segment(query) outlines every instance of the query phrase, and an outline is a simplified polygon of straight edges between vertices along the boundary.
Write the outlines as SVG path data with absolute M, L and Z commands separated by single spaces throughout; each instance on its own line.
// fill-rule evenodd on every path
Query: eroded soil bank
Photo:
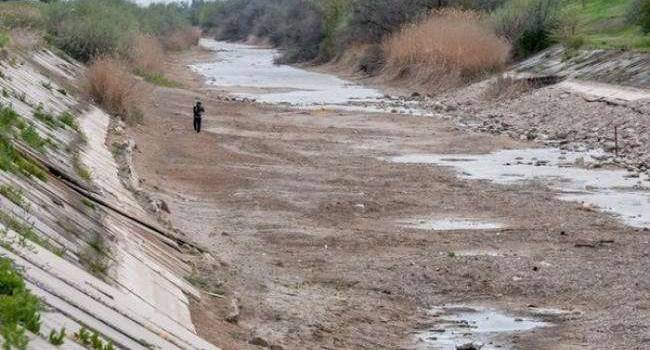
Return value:
M 453 168 L 388 162 L 384 159 L 405 154 L 471 154 L 530 147 L 529 143 L 501 135 L 468 132 L 446 118 L 319 109 L 305 110 L 228 100 L 221 89 L 209 86 L 186 66 L 214 59 L 214 53 L 197 49 L 169 60 L 167 75 L 185 85 L 180 89 L 156 88 L 142 126 L 127 130 L 136 141 L 135 166 L 143 187 L 168 205 L 172 224 L 211 253 L 196 261 L 195 283 L 214 295 L 194 305 L 194 321 L 200 334 L 224 349 L 258 349 L 262 346 L 289 349 L 410 349 L 423 348 L 421 332 L 440 329 L 440 322 L 431 311 L 451 304 L 480 306 L 526 320 L 539 309 L 557 309 L 565 311 L 533 317 L 547 326 L 494 338 L 495 345 L 519 349 L 642 349 L 650 345 L 650 270 L 650 233 L 644 229 L 627 227 L 615 218 L 577 203 L 559 200 L 556 191 L 536 183 L 501 184 L 459 178 Z M 414 220 L 438 220 L 455 218 L 498 223 L 503 227 L 477 227 L 449 230 L 427 230 L 403 223 Z M 202 99 L 207 109 L 203 134 L 192 133 L 190 110 L 196 96 Z

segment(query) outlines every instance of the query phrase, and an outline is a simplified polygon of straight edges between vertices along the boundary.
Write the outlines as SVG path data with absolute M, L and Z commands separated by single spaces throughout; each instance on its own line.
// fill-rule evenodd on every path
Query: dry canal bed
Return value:
M 241 97 L 260 99 L 318 89 L 281 80 L 278 86 L 252 80 L 278 76 L 265 69 L 279 69 L 292 76 L 310 73 L 263 63 L 249 81 L 226 84 L 217 74 L 228 74 L 233 62 L 221 66 L 220 52 L 227 61 L 250 56 L 235 46 L 195 57 L 184 57 L 169 68 L 171 75 L 186 84 L 191 90 L 157 89 L 143 127 L 134 131 L 138 147 L 134 162 L 146 188 L 167 202 L 173 224 L 208 250 L 214 258 L 195 262 L 205 288 L 225 295 L 193 306 L 193 319 L 200 333 L 224 348 L 253 349 L 264 343 L 290 349 L 447 349 L 472 341 L 513 349 L 644 348 L 650 323 L 649 233 L 643 230 L 647 204 L 646 179 L 614 169 L 588 169 L 592 154 L 528 148 L 532 145 L 509 138 L 465 132 L 446 119 L 346 109 L 354 95 L 344 95 L 351 83 L 338 81 L 336 89 L 346 98 L 336 101 L 317 98 L 304 104 L 241 102 Z M 194 135 L 186 114 L 197 95 L 205 101 L 205 133 Z M 449 331 L 445 346 L 420 333 L 440 328 L 442 322 Z M 186 67 L 209 61 L 202 85 Z M 485 317 L 508 328 L 483 332 Z M 567 310 L 550 316 L 537 314 L 534 307 Z M 232 304 L 240 305 L 237 323 L 229 322 Z M 447 307 L 443 305 L 469 305 L 474 311 Z M 606 197 L 607 206 L 597 203 L 594 196 Z M 331 107 L 316 111 L 309 109 L 320 104 Z M 224 94 L 239 97 L 237 101 L 224 99 Z M 563 202 L 568 195 L 580 198 Z

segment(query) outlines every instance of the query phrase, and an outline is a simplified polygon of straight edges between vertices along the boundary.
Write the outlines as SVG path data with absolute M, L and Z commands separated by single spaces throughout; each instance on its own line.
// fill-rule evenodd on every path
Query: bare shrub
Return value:
M 139 34 L 134 36 L 131 43 L 131 48 L 129 51 L 129 60 L 136 72 L 140 71 L 141 72 L 160 73 L 162 71 L 164 59 L 164 54 L 163 47 L 159 39 L 150 35 L 143 34 Z
M 138 90 L 136 86 L 137 82 L 131 74 L 125 63 L 114 58 L 106 56 L 100 56 L 92 61 L 86 72 L 86 86 L 89 96 L 98 104 L 111 113 L 119 116 L 128 122 L 133 123 L 139 122 L 141 117 L 141 112 L 137 103 L 139 95 Z
M 193 46 L 197 45 L 201 37 L 201 30 L 197 27 L 192 27 L 188 26 L 176 30 L 166 35 L 161 38 L 163 45 L 166 50 L 175 51 L 179 51 L 186 50 Z
M 498 71 L 504 67 L 509 57 L 510 47 L 505 40 L 497 36 L 491 28 L 485 25 L 477 12 L 456 10 L 442 10 L 433 12 L 423 20 L 406 26 L 400 31 L 385 41 L 383 45 L 386 63 L 384 71 L 396 79 L 407 78 L 419 84 L 444 87 L 455 86 L 490 72 Z
M 507 76 L 500 76 L 493 81 L 492 81 L 482 94 L 482 98 L 489 100 L 496 100 L 513 99 L 532 90 L 534 87 L 527 79 L 517 79 Z

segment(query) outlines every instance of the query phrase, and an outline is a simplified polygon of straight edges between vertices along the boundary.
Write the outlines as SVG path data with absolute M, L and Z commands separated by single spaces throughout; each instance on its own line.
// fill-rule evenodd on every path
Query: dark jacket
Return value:
M 205 108 L 204 110 L 203 106 L 196 104 L 193 108 L 194 118 L 201 118 L 203 113 L 205 112 Z

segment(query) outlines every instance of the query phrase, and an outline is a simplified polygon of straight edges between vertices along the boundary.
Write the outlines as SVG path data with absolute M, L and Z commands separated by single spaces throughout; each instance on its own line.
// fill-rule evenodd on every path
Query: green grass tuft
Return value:
M 92 175 L 91 171 L 80 161 L 78 153 L 77 155 L 76 153 L 73 159 L 73 165 L 76 171 L 78 176 L 82 179 L 88 182 L 92 181 Z
M 21 134 L 21 138 L 30 146 L 35 149 L 41 152 L 45 150 L 45 145 L 49 142 L 43 138 L 39 134 L 33 126 L 30 126 L 22 130 Z
M 52 114 L 45 112 L 41 105 L 35 109 L 35 110 L 33 114 L 34 117 L 38 120 L 44 123 L 50 128 L 54 129 L 62 127 L 63 125 L 59 119 L 55 118 Z
M 88 247 L 84 248 L 79 254 L 79 259 L 82 265 L 92 274 L 100 279 L 104 279 L 108 275 L 110 251 L 103 237 L 100 233 L 93 232 L 91 238 L 87 241 Z
M 0 48 L 2 48 L 9 44 L 10 39 L 7 33 L 3 31 L 0 31 Z
M 0 170 L 9 171 L 16 174 L 23 174 L 27 176 L 33 176 L 43 181 L 47 181 L 47 173 L 43 168 L 27 159 L 22 156 L 14 147 L 13 142 L 16 136 L 16 130 L 25 130 L 29 128 L 22 119 L 19 119 L 18 114 L 8 107 L 0 107 Z M 38 143 L 34 136 L 29 130 L 23 137 L 24 140 L 26 138 L 32 142 Z
M 74 116 L 69 112 L 64 112 L 59 116 L 59 120 L 62 124 L 67 126 L 76 131 L 79 131 L 79 125 Z
M 40 313 L 41 305 L 40 300 L 27 289 L 23 277 L 8 258 L 0 258 L 0 334 L 4 340 L 3 349 L 25 349 L 29 341 L 27 336 L 25 330 L 38 334 L 41 326 Z
M 16 218 L 4 212 L 0 211 L 0 222 L 9 229 L 14 231 L 19 234 L 21 240 L 27 240 L 42 247 L 59 256 L 62 256 L 65 252 L 65 250 L 56 246 L 47 239 L 45 239 L 38 235 L 31 225 L 24 224 Z
M 63 345 L 65 340 L 66 332 L 66 331 L 64 326 L 60 331 L 57 332 L 56 330 L 52 329 L 48 337 L 48 340 L 52 345 L 57 346 Z
M 1 195 L 8 199 L 15 204 L 26 210 L 28 205 L 24 198 L 22 191 L 14 188 L 8 185 L 2 185 L 0 188 L 0 195 Z
M 82 198 L 82 203 L 87 207 L 93 210 L 96 209 L 96 206 L 94 202 L 86 198 Z

